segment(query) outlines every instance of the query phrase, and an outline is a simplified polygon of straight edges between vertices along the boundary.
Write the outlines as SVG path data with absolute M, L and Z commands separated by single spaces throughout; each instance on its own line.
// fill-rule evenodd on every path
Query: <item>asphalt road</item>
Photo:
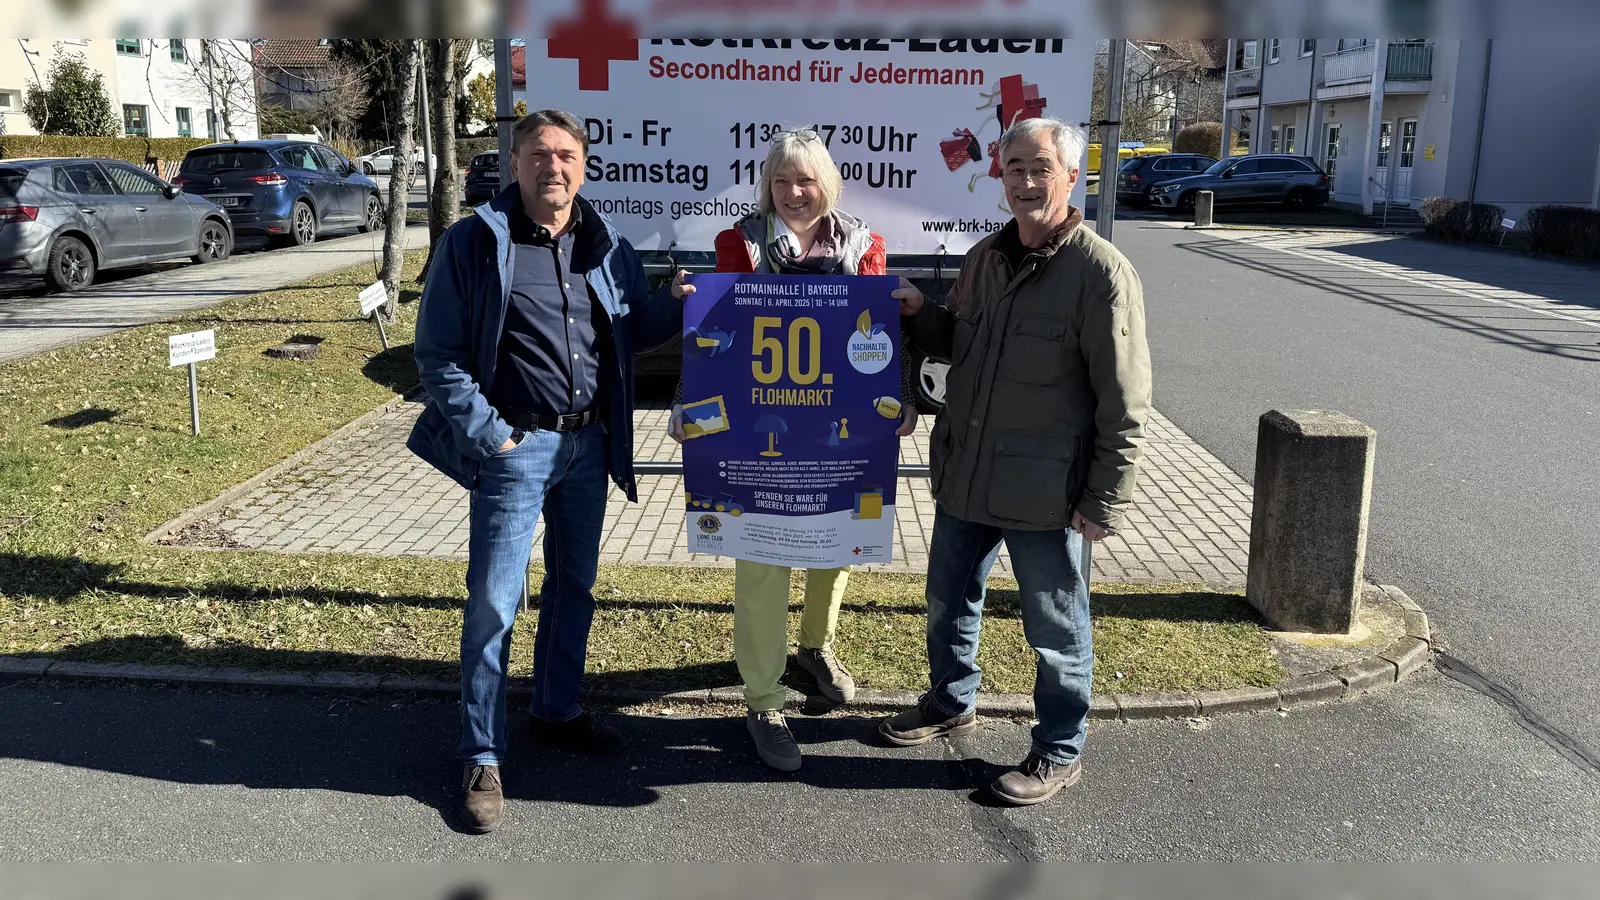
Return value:
M 1600 760 L 1600 552 L 1600 455 L 1600 325 L 1560 318 L 1534 304 L 1489 302 L 1405 280 L 1263 248 L 1213 233 L 1121 222 L 1115 236 L 1142 276 L 1146 292 L 1158 408 L 1242 475 L 1252 477 L 1258 416 L 1271 408 L 1333 408 L 1365 421 L 1379 433 L 1367 570 L 1370 579 L 1399 584 L 1428 610 L 1454 655 L 1470 664 L 1580 746 L 1590 760 Z M 1410 238 L 1333 247 L 1340 261 L 1395 263 L 1590 308 L 1600 308 L 1600 268 Z
M 791 718 L 808 759 L 790 776 L 767 770 L 748 749 L 741 714 L 626 715 L 615 720 L 633 743 L 620 758 L 590 760 L 532 746 L 518 727 L 506 767 L 509 824 L 491 837 L 459 835 L 448 826 L 456 782 L 457 705 L 437 700 L 23 683 L 0 688 L 0 831 L 0 858 L 16 860 L 705 860 L 709 861 L 988 860 L 1371 860 L 1600 859 L 1600 782 L 1511 725 L 1501 707 L 1432 672 L 1400 690 L 1361 701 L 1294 713 L 1219 718 L 1200 727 L 1181 721 L 1098 724 L 1091 735 L 1083 782 L 1047 805 L 1021 810 L 994 807 L 978 790 L 1026 752 L 1025 726 L 988 721 L 973 738 L 898 751 L 877 745 L 871 718 Z

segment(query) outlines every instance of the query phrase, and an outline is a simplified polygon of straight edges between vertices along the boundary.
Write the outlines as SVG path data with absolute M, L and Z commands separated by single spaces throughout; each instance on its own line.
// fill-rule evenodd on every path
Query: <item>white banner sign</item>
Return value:
M 375 282 L 359 292 L 360 307 L 362 316 L 368 316 L 379 307 L 386 303 L 388 298 L 386 289 L 382 282 Z
M 586 121 L 591 146 L 582 193 L 641 250 L 712 250 L 716 234 L 756 208 L 756 193 L 769 139 L 781 129 L 816 128 L 845 179 L 841 207 L 884 236 L 890 253 L 960 253 L 1009 221 L 995 155 L 1003 121 L 1042 115 L 1081 125 L 1089 116 L 1094 50 L 1093 40 L 1046 39 L 638 40 L 597 48 L 592 59 L 544 39 L 527 42 L 528 83 L 539 87 L 530 107 L 562 107 Z M 1072 203 L 1083 206 L 1083 182 L 1078 183 Z
M 1502 228 L 1506 230 L 1513 230 L 1516 226 L 1516 220 L 1509 218 L 1502 218 L 1501 223 Z
M 169 366 L 176 366 L 214 359 L 216 355 L 214 330 L 209 329 L 204 331 L 169 336 Z

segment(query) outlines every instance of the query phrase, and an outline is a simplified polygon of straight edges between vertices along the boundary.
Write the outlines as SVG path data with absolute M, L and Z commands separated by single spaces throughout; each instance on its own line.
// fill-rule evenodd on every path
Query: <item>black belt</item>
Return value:
M 526 431 L 541 430 L 559 432 L 575 432 L 601 419 L 599 411 L 593 407 L 580 413 L 558 415 L 509 412 L 501 412 L 502 418 L 515 429 Z

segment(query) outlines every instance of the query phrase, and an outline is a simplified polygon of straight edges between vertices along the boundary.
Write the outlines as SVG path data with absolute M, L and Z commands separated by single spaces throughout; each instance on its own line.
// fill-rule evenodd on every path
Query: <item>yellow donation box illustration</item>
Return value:
M 884 500 L 881 488 L 871 487 L 864 491 L 856 493 L 852 518 L 860 520 L 881 519 L 883 516 Z

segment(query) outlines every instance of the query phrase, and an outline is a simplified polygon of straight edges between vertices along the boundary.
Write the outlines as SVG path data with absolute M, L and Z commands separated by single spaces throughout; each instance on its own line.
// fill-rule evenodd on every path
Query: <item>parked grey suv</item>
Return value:
M 1329 201 L 1330 178 L 1311 158 L 1293 155 L 1264 154 L 1230 157 L 1219 161 L 1200 174 L 1168 182 L 1151 191 L 1151 201 L 1162 208 L 1184 212 L 1192 211 L 1200 190 L 1211 190 L 1216 205 L 1252 204 L 1281 204 L 1291 208 L 1302 209 L 1324 205 Z
M 228 258 L 233 245 L 233 230 L 225 212 L 205 199 L 191 195 L 128 163 L 107 159 L 0 159 L 0 274 L 41 275 L 52 289 L 71 292 L 91 286 L 99 270 L 185 257 L 202 264 Z

